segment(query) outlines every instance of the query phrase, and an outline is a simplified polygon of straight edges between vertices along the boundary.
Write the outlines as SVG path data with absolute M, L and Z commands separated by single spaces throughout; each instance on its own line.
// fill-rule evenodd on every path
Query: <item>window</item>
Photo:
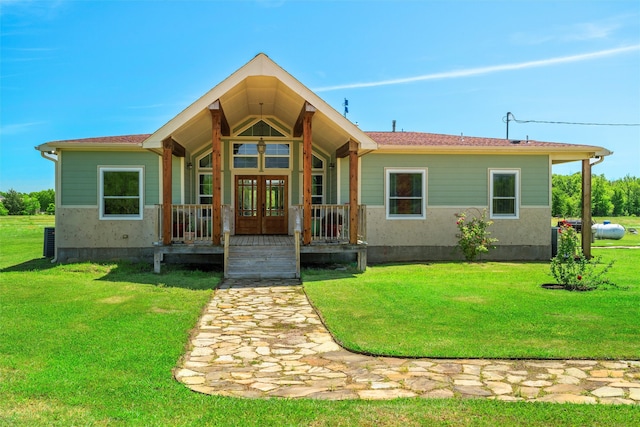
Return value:
M 313 153 L 312 158 L 312 167 L 313 171 L 312 178 L 312 204 L 324 204 L 324 161 Z
M 426 216 L 426 169 L 386 169 L 387 219 L 424 219 Z
M 202 157 L 199 161 L 199 168 L 203 168 L 210 169 L 212 168 L 212 154 L 210 153 L 206 156 Z
M 268 124 L 262 120 L 238 134 L 238 136 L 265 136 L 284 137 L 284 135 L 279 131 L 272 127 Z
M 233 166 L 236 168 L 258 168 L 258 152 L 256 143 L 233 143 Z
M 323 170 L 324 168 L 324 161 L 315 155 L 312 155 L 312 169 L 317 170 Z
M 143 168 L 124 168 L 100 168 L 100 200 L 99 213 L 100 219 L 142 219 L 143 215 Z
M 490 170 L 490 218 L 510 218 L 517 219 L 519 214 L 519 170 Z
M 199 173 L 198 198 L 198 204 L 212 204 L 212 195 L 213 185 L 212 174 L 208 173 Z
M 290 153 L 289 144 L 267 144 L 266 146 L 264 162 L 265 162 L 265 168 L 269 169 L 278 168 L 286 169 L 289 168 L 289 157 Z
M 323 204 L 324 198 L 324 186 L 323 184 L 324 178 L 323 174 L 317 174 L 313 173 L 312 176 L 312 204 Z

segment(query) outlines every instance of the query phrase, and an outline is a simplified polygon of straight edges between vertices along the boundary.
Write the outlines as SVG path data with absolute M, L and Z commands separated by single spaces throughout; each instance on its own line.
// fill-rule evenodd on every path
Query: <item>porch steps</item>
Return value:
M 226 272 L 226 278 L 245 279 L 281 279 L 296 278 L 296 259 L 295 248 L 292 244 L 287 246 L 275 245 L 230 245 L 229 249 Z

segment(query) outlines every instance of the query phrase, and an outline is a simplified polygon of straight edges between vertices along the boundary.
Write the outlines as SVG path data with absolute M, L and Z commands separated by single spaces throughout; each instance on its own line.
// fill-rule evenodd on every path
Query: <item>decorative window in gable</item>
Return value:
M 99 167 L 99 174 L 100 179 L 99 186 L 99 218 L 105 220 L 139 220 L 143 218 L 143 168 L 139 167 Z
M 490 172 L 490 218 L 505 219 L 518 219 L 519 215 L 519 170 L 508 170 L 492 169 Z
M 246 129 L 242 132 L 237 135 L 240 136 L 263 136 L 280 137 L 284 137 L 285 135 L 265 122 L 264 120 L 260 120 L 252 126 Z
M 426 218 L 426 169 L 386 169 L 386 215 L 387 219 L 422 219 Z

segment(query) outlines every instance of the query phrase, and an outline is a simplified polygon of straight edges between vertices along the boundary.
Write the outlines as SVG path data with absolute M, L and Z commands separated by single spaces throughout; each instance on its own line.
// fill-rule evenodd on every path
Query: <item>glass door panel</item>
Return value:
M 236 201 L 235 208 L 236 234 L 288 234 L 288 199 L 287 176 L 236 176 Z

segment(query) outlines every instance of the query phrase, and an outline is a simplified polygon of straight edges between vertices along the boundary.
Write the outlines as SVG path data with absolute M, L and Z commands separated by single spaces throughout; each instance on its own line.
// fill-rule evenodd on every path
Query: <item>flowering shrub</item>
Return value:
M 599 265 L 601 261 L 601 257 L 589 260 L 585 257 L 579 244 L 578 238 L 576 230 L 567 224 L 562 224 L 559 229 L 559 241 L 557 254 L 551 261 L 550 270 L 557 283 L 563 285 L 565 289 L 586 291 L 595 289 L 602 285 L 615 285 L 603 277 L 613 265 L 613 261 L 599 269 Z
M 487 237 L 491 234 L 487 229 L 493 222 L 486 219 L 486 208 L 478 219 L 476 216 L 469 220 L 466 212 L 456 214 L 457 219 L 456 224 L 458 228 L 459 232 L 456 236 L 459 240 L 457 246 L 463 254 L 467 261 L 474 261 L 481 253 L 486 253 L 491 249 L 496 247 L 492 244 L 498 241 L 498 239 Z

